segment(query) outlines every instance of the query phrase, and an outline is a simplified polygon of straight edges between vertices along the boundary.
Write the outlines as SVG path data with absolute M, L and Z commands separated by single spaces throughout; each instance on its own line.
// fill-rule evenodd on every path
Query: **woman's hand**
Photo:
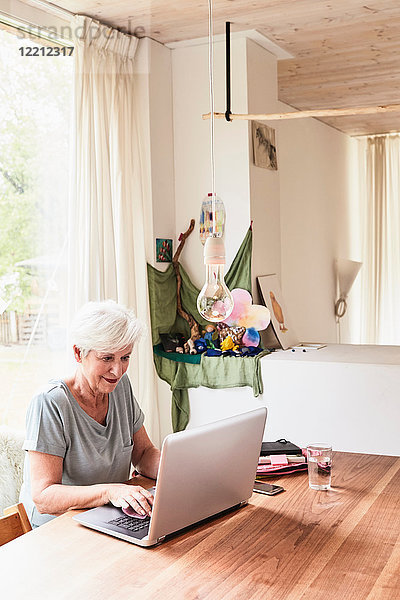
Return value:
M 147 515 L 151 516 L 154 498 L 152 494 L 143 487 L 123 484 L 107 484 L 108 497 L 108 501 L 117 507 L 126 508 L 130 505 L 139 515 Z

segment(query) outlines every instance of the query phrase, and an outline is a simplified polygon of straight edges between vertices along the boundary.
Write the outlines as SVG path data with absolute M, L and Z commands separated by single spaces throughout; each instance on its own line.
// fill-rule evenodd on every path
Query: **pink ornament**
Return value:
M 246 290 L 238 288 L 231 291 L 234 301 L 234 307 L 230 316 L 224 321 L 227 325 L 235 327 L 237 326 L 247 328 L 245 329 L 253 328 L 258 331 L 266 328 L 270 321 L 270 313 L 267 307 L 260 305 L 253 305 L 251 294 Z
M 242 338 L 242 344 L 247 347 L 253 346 L 258 347 L 258 346 L 260 342 L 260 335 L 257 330 L 253 328 L 248 328 Z

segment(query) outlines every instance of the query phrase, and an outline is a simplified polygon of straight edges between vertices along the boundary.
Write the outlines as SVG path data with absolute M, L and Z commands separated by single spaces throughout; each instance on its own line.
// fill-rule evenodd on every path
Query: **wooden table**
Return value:
M 333 467 L 333 489 L 327 492 L 316 492 L 309 489 L 306 473 L 274 480 L 286 488 L 286 492 L 270 497 L 254 493 L 248 506 L 197 526 L 151 549 L 145 549 L 83 527 L 71 519 L 72 511 L 0 548 L 0 589 L 2 598 L 51 600 L 194 599 L 220 600 L 224 599 L 301 600 L 325 599 L 356 600 L 399 600 L 400 593 L 400 458 L 342 453 L 335 453 Z

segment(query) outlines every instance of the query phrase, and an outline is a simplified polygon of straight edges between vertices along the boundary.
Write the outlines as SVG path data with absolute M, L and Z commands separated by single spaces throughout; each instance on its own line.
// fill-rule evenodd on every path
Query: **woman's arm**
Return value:
M 140 514 L 151 514 L 153 499 L 152 494 L 140 486 L 134 486 L 116 483 L 108 484 L 99 484 L 84 486 L 72 486 L 62 484 L 63 459 L 60 457 L 35 451 L 29 451 L 30 463 L 31 485 L 32 498 L 39 513 L 46 514 L 59 515 L 71 509 L 90 508 L 104 505 L 110 502 L 116 506 L 125 508 L 129 505 Z
M 132 464 L 140 474 L 153 479 L 157 478 L 160 456 L 160 452 L 152 443 L 148 436 L 144 426 L 142 426 L 134 435 L 133 442 L 134 440 L 134 446 L 132 456 Z

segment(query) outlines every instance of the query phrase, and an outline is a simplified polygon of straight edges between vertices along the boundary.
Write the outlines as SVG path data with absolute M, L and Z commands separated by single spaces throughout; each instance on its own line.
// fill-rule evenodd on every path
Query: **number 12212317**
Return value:
M 23 46 L 19 48 L 20 56 L 71 56 L 73 53 L 74 47 L 67 47 L 66 46 L 60 47 L 55 46 L 43 47 L 35 47 Z

